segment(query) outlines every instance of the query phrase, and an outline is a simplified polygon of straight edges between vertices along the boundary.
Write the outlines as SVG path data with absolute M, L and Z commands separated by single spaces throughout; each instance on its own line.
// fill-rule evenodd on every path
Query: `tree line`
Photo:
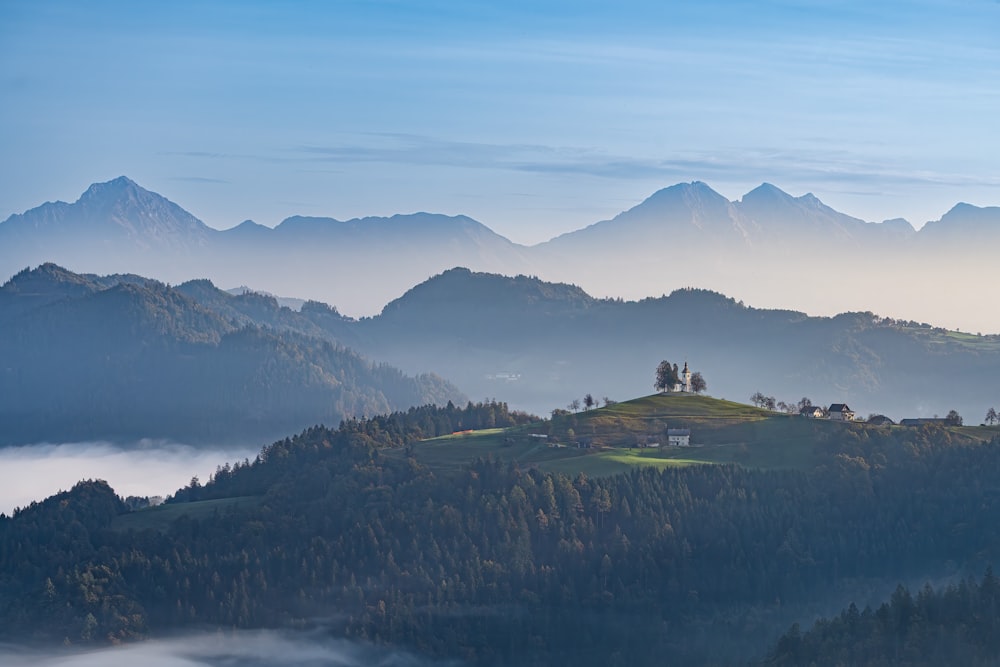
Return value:
M 796 624 L 779 639 L 765 662 L 769 665 L 864 666 L 891 665 L 933 666 L 949 664 L 973 667 L 996 665 L 1000 656 L 1000 582 L 989 566 L 980 581 L 967 577 L 936 591 L 928 583 L 915 595 L 902 585 L 898 586 L 890 599 L 874 610 L 870 606 L 861 611 L 853 603 L 837 616 L 818 620 L 806 633 Z

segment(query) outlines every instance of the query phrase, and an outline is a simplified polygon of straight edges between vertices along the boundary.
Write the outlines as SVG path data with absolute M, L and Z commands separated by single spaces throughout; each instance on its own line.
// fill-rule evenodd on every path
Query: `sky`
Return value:
M 1000 3 L 996 0 L 819 1 L 707 0 L 698 3 L 568 1 L 389 0 L 260 2 L 207 0 L 142 3 L 111 0 L 0 0 L 0 220 L 50 200 L 74 201 L 89 184 L 124 175 L 178 203 L 214 228 L 229 228 L 248 218 L 271 227 L 292 214 L 346 218 L 423 211 L 469 215 L 519 243 L 535 243 L 614 215 L 674 182 L 701 180 L 732 200 L 768 181 L 796 196 L 810 192 L 840 211 L 871 221 L 904 216 L 918 227 L 963 201 L 982 206 L 1000 204 Z

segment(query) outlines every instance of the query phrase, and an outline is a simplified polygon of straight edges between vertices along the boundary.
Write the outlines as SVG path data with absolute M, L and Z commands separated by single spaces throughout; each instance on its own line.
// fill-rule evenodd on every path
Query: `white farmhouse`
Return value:
M 690 437 L 691 433 L 690 429 L 667 429 L 668 445 L 685 447 L 690 446 Z
M 845 404 L 832 404 L 828 411 L 830 420 L 853 421 L 855 417 L 855 413 Z

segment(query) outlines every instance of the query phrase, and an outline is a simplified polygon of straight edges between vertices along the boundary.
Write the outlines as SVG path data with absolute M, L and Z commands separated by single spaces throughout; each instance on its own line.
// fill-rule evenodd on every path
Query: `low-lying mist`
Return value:
M 0 512 L 10 514 L 16 507 L 23 507 L 70 488 L 83 479 L 103 479 L 121 496 L 166 496 L 187 485 L 195 475 L 203 482 L 222 464 L 255 457 L 260 448 L 195 448 L 184 444 L 142 441 L 128 446 L 115 445 L 104 442 L 36 445 L 0 448 Z
M 42 650 L 11 646 L 0 646 L 0 663 L 8 667 L 132 667 L 136 665 L 147 667 L 350 667 L 413 667 L 438 664 L 402 651 L 347 640 L 330 638 L 314 632 L 239 631 L 226 633 L 189 635 L 122 646 L 79 652 L 68 650 Z

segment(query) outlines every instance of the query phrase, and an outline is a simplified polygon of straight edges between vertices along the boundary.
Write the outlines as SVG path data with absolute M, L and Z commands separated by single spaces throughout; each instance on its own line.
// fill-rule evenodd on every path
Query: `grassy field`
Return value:
M 551 420 L 511 429 L 494 429 L 450 435 L 422 441 L 415 446 L 416 458 L 428 466 L 442 470 L 457 470 L 478 457 L 491 457 L 546 471 L 597 476 L 621 473 L 638 466 L 668 467 L 685 465 L 732 463 L 749 467 L 806 469 L 815 465 L 815 443 L 825 434 L 865 426 L 776 413 L 742 404 L 695 395 L 657 394 L 598 409 L 556 416 Z M 989 440 L 1000 428 L 964 427 L 950 430 L 958 443 L 971 443 Z M 690 428 L 692 447 L 640 447 L 642 443 L 666 444 L 666 428 Z M 576 448 L 578 441 L 590 444 L 590 448 Z
M 426 465 L 443 470 L 456 470 L 478 457 L 490 456 L 547 471 L 598 476 L 620 473 L 637 466 L 663 467 L 712 463 L 730 463 L 763 468 L 804 468 L 813 464 L 813 444 L 818 433 L 826 429 L 846 427 L 841 424 L 782 415 L 745 405 L 701 396 L 657 394 L 584 412 L 557 416 L 551 420 L 513 429 L 495 429 L 445 436 L 423 441 L 415 447 L 417 458 Z M 692 447 L 641 447 L 640 444 L 665 444 L 667 428 L 690 428 Z M 590 448 L 580 449 L 574 445 L 579 442 L 590 444 Z
M 165 504 L 139 510 L 116 517 L 111 526 L 113 530 L 123 531 L 132 530 L 155 530 L 163 532 L 177 519 L 184 515 L 199 519 L 255 506 L 261 502 L 260 496 L 244 496 L 240 497 L 184 503 Z
M 982 336 L 975 334 L 937 329 L 922 329 L 910 328 L 919 336 L 925 337 L 930 343 L 940 345 L 948 344 L 960 346 L 986 353 L 1000 350 L 1000 336 L 996 335 Z
M 1000 426 L 965 426 L 949 429 L 954 433 L 976 441 L 986 441 L 991 439 L 996 436 L 1000 435 Z

